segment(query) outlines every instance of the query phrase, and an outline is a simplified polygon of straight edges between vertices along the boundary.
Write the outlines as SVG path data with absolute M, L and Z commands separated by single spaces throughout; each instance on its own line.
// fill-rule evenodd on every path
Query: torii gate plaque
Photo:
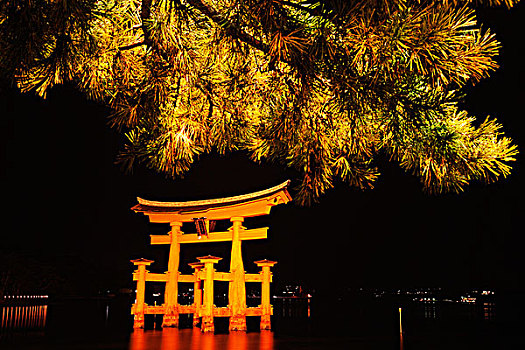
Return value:
M 279 185 L 262 191 L 238 196 L 207 200 L 180 202 L 167 202 L 149 201 L 137 197 L 139 203 L 131 208 L 136 212 L 140 212 L 148 216 L 151 223 L 170 223 L 171 231 L 166 235 L 151 235 L 151 244 L 170 244 L 168 268 L 167 274 L 154 274 L 145 270 L 145 265 L 149 265 L 152 261 L 141 259 L 132 261 L 139 268 L 134 274 L 134 280 L 137 280 L 137 301 L 131 309 L 135 316 L 134 328 L 143 327 L 145 313 L 164 314 L 163 327 L 178 327 L 180 313 L 194 313 L 194 320 L 203 315 L 201 331 L 213 331 L 213 316 L 230 316 L 229 331 L 246 331 L 246 315 L 261 316 L 261 329 L 270 329 L 269 283 L 271 279 L 270 267 L 276 263 L 267 260 L 255 262 L 264 269 L 258 274 L 245 274 L 241 250 L 241 240 L 266 239 L 268 228 L 245 229 L 242 225 L 245 217 L 251 217 L 269 214 L 272 207 L 279 204 L 289 202 L 291 198 L 287 190 L 290 180 Z M 220 242 L 232 241 L 230 273 L 212 273 L 214 263 L 221 259 L 216 257 L 201 257 L 201 263 L 191 264 L 195 269 L 194 275 L 181 275 L 179 271 L 180 244 L 193 243 Z M 197 224 L 209 228 L 211 220 L 224 220 L 229 219 L 233 225 L 225 232 L 210 232 L 206 234 L 183 234 L 181 227 L 183 223 L 197 221 Z M 166 282 L 164 306 L 144 306 L 144 286 L 146 281 Z M 202 296 L 202 291 L 195 289 L 194 306 L 178 305 L 178 282 L 193 282 L 197 287 L 201 280 L 205 280 L 204 301 L 199 300 Z M 213 301 L 213 280 L 229 281 L 228 307 L 226 309 L 216 308 L 208 304 Z M 245 282 L 262 282 L 262 305 L 258 308 L 247 308 Z M 202 271 L 205 262 L 210 265 Z M 207 294 L 206 286 L 211 289 Z

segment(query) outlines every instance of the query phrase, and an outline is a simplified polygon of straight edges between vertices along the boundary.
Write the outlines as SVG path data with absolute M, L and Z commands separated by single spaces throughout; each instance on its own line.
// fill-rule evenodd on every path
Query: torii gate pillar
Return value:
M 255 261 L 255 264 L 263 269 L 260 271 L 261 279 L 261 304 L 262 312 L 260 326 L 260 330 L 271 330 L 271 321 L 272 307 L 270 303 L 270 284 L 272 277 L 270 270 L 270 268 L 278 262 L 268 260 L 264 259 L 266 260 Z
M 246 300 L 245 277 L 245 273 L 243 264 L 241 248 L 240 231 L 243 230 L 242 223 L 245 219 L 242 217 L 233 217 L 230 219 L 233 224 L 232 231 L 232 245 L 230 267 L 230 271 L 232 279 L 229 284 L 229 307 L 231 311 L 231 314 L 229 322 L 229 331 L 246 331 Z
M 171 222 L 171 229 L 170 236 L 171 240 L 167 275 L 169 276 L 166 284 L 165 299 L 165 305 L 166 309 L 163 321 L 163 327 L 178 327 L 179 323 L 178 300 L 178 286 L 179 272 L 180 250 L 180 236 L 182 236 L 181 225 L 182 227 L 182 222 L 174 221 L 176 222 Z
M 214 291 L 213 287 L 214 279 L 214 274 L 215 270 L 213 265 L 223 258 L 211 256 L 207 256 L 198 258 L 199 261 L 204 264 L 204 271 L 205 275 L 204 286 L 204 291 L 202 311 L 202 318 L 201 331 L 205 333 L 214 333 L 214 314 L 213 316 L 214 304 L 213 302 L 214 298 Z
M 134 321 L 133 328 L 144 328 L 144 322 L 145 300 L 145 285 L 147 272 L 146 267 L 155 261 L 151 260 L 141 258 L 141 259 L 130 260 L 137 268 L 136 273 L 138 274 L 136 294 L 136 301 L 134 307 Z
M 205 264 L 200 262 L 198 263 L 192 263 L 188 264 L 194 269 L 194 304 L 193 325 L 196 328 L 200 322 L 199 311 L 202 305 L 202 301 L 203 295 L 201 287 L 201 280 L 199 277 L 200 271 L 204 268 Z

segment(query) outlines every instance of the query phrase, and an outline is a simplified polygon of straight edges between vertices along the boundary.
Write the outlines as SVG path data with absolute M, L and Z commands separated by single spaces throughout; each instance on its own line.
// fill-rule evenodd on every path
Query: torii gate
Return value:
M 271 307 L 269 303 L 269 284 L 271 280 L 270 268 L 277 262 L 265 260 L 254 262 L 263 269 L 259 274 L 245 274 L 241 250 L 241 240 L 266 239 L 268 228 L 245 229 L 242 225 L 245 217 L 268 215 L 273 206 L 291 201 L 291 197 L 287 190 L 289 180 L 277 186 L 249 194 L 217 199 L 180 202 L 166 202 L 150 201 L 137 197 L 139 203 L 131 208 L 136 212 L 140 212 L 148 216 L 151 223 L 170 223 L 171 231 L 166 235 L 151 235 L 151 244 L 170 244 L 168 270 L 165 274 L 156 274 L 147 272 L 145 267 L 154 261 L 143 259 L 131 260 L 139 268 L 134 273 L 134 278 L 137 282 L 137 299 L 131 310 L 135 316 L 134 328 L 142 328 L 144 324 L 144 314 L 164 314 L 163 327 L 178 327 L 180 313 L 194 313 L 194 324 L 202 317 L 201 330 L 205 332 L 213 331 L 213 316 L 230 316 L 229 330 L 246 331 L 246 316 L 261 316 L 261 329 L 270 329 Z M 181 275 L 179 271 L 180 244 L 193 243 L 232 241 L 230 273 L 217 273 L 212 266 L 222 258 L 209 256 L 198 258 L 200 262 L 190 264 L 195 270 L 194 275 Z M 144 304 L 145 281 L 166 282 L 164 306 L 148 306 Z M 213 308 L 213 280 L 229 281 L 228 308 Z M 245 282 L 262 282 L 261 304 L 260 308 L 247 308 Z M 190 306 L 178 305 L 178 282 L 191 282 L 195 283 L 194 294 L 194 304 Z M 209 232 L 210 220 L 224 220 L 229 219 L 233 225 L 225 232 Z M 183 223 L 194 221 L 198 227 L 198 234 L 183 234 L 181 227 Z M 202 292 L 199 287 L 202 279 L 204 283 L 204 299 L 201 303 Z

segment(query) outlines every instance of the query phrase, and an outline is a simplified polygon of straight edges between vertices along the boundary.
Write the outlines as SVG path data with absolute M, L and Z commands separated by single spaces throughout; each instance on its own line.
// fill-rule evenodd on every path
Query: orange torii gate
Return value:
M 269 214 L 272 207 L 276 205 L 289 202 L 291 198 L 287 190 L 289 180 L 279 185 L 262 191 L 244 195 L 208 200 L 180 202 L 166 202 L 150 201 L 138 198 L 139 203 L 132 208 L 136 212 L 140 212 L 148 216 L 151 223 L 170 223 L 171 231 L 166 235 L 151 235 L 151 244 L 170 244 L 168 270 L 165 274 L 147 272 L 146 267 L 154 261 L 143 259 L 131 260 L 137 267 L 132 278 L 137 281 L 137 297 L 131 311 L 135 315 L 134 324 L 135 329 L 144 327 L 144 314 L 163 314 L 163 327 L 178 327 L 179 314 L 193 313 L 195 326 L 202 317 L 201 328 L 203 332 L 214 331 L 213 317 L 230 317 L 229 330 L 246 331 L 246 316 L 261 316 L 261 329 L 270 329 L 270 316 L 272 312 L 269 295 L 271 278 L 270 268 L 277 262 L 263 260 L 254 262 L 263 270 L 257 274 L 245 274 L 240 244 L 243 240 L 266 239 L 268 228 L 245 229 L 242 225 L 245 217 L 251 217 Z M 228 273 L 216 272 L 212 266 L 222 258 L 210 256 L 197 258 L 201 262 L 189 264 L 195 270 L 193 275 L 181 275 L 179 271 L 180 245 L 190 243 L 222 242 L 232 241 L 230 268 Z M 164 305 L 150 307 L 144 303 L 145 281 L 166 282 Z M 229 281 L 228 308 L 218 308 L 213 306 L 213 281 Z M 247 308 L 245 282 L 261 282 L 261 307 Z M 178 282 L 194 282 L 194 304 L 187 306 L 178 304 Z M 210 221 L 230 219 L 232 226 L 225 232 L 209 232 Z M 197 227 L 197 234 L 183 234 L 181 227 L 184 222 L 194 222 Z M 200 281 L 204 281 L 204 290 L 200 289 Z

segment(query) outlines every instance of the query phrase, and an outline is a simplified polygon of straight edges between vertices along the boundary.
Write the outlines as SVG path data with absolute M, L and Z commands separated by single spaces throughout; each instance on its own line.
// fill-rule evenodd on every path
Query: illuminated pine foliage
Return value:
M 476 83 L 498 67 L 495 59 L 499 46 L 494 35 L 476 22 L 473 6 L 492 5 L 513 6 L 517 1 L 493 1 L 369 0 L 355 1 L 321 0 L 315 1 L 277 0 L 4 0 L 0 6 L 0 74 L 17 84 L 22 91 L 34 91 L 43 96 L 55 84 L 71 82 L 91 98 L 112 107 L 111 125 L 125 133 L 128 141 L 117 159 L 129 168 L 138 162 L 173 177 L 183 175 L 200 154 L 215 151 L 223 153 L 239 150 L 249 151 L 255 161 L 267 160 L 297 169 L 303 176 L 299 189 L 299 201 L 307 204 L 318 199 L 339 178 L 358 188 L 371 188 L 379 173 L 374 164 L 374 157 L 383 153 L 420 178 L 425 190 L 435 193 L 461 190 L 472 180 L 490 182 L 511 172 L 508 164 L 517 153 L 516 146 L 500 132 L 500 125 L 490 118 L 475 127 L 475 119 L 457 107 L 462 88 L 468 83 Z

